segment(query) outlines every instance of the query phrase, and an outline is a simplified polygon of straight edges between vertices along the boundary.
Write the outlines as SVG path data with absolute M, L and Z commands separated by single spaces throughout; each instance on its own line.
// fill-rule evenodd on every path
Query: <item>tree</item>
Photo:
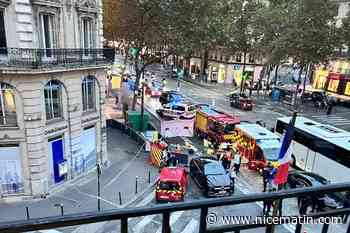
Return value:
M 348 12 L 346 16 L 346 17 L 341 20 L 341 29 L 340 27 L 341 33 L 341 37 L 343 46 L 345 46 L 345 48 L 348 52 L 347 51 L 347 55 L 349 58 L 350 40 L 350 12 Z M 340 50 L 342 50 L 342 47 L 340 47 Z
M 288 56 L 293 59 L 293 62 L 299 64 L 299 69 L 298 82 L 294 98 L 296 98 L 300 83 L 303 70 L 305 68 L 310 64 L 316 64 L 327 61 L 329 58 L 341 44 L 339 33 L 339 30 L 336 26 L 337 4 L 330 0 L 302 0 L 292 0 L 287 4 L 288 14 L 288 19 L 285 23 L 285 26 L 281 37 L 280 44 L 284 45 L 284 50 Z
M 244 77 L 246 65 L 247 55 L 249 54 L 253 54 L 257 47 L 262 32 L 256 29 L 255 18 L 259 9 L 264 6 L 260 1 L 254 0 L 246 1 L 248 0 L 236 0 L 234 1 L 229 1 L 228 8 L 226 15 L 226 21 L 225 32 L 226 40 L 225 46 L 229 48 L 231 51 L 243 53 L 243 75 L 241 81 L 241 93 L 244 89 Z

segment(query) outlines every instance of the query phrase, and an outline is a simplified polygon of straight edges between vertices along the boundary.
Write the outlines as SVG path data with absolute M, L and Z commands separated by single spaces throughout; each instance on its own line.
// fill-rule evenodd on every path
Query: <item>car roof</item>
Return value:
M 240 123 L 240 118 L 236 116 L 232 116 L 227 114 L 220 114 L 216 115 L 212 117 L 214 120 L 222 122 L 226 124 L 235 124 Z
M 310 172 L 304 171 L 295 171 L 297 170 L 290 172 L 290 174 L 298 175 L 303 176 L 303 177 L 308 178 L 309 181 L 315 181 L 319 183 L 325 182 L 329 181 L 327 179 L 318 174 Z
M 180 181 L 180 180 L 182 176 L 185 172 L 185 170 L 184 168 L 170 167 L 163 167 L 161 171 L 159 180 L 162 181 Z
M 303 117 L 297 117 L 296 120 L 295 124 L 295 128 L 299 129 L 312 135 L 316 137 L 322 138 L 323 140 L 328 141 L 333 144 L 337 146 L 341 147 L 347 150 L 350 150 L 350 132 L 340 129 L 328 124 L 322 124 L 307 118 Z M 291 117 L 285 117 L 277 119 L 287 124 L 291 121 Z
M 241 125 L 237 125 L 236 128 L 241 131 L 245 134 L 251 138 L 254 138 L 255 140 L 270 139 L 275 139 L 279 140 L 280 138 L 278 135 L 261 126 L 257 124 L 239 124 Z

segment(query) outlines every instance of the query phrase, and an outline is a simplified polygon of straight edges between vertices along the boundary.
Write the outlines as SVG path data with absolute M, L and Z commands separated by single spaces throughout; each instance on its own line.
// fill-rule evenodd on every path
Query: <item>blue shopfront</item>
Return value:
M 48 144 L 49 148 L 49 152 L 50 166 L 51 180 L 53 184 L 56 184 L 61 182 L 64 181 L 66 172 L 66 161 L 64 157 L 64 141 L 63 136 L 53 138 L 49 139 L 49 143 Z

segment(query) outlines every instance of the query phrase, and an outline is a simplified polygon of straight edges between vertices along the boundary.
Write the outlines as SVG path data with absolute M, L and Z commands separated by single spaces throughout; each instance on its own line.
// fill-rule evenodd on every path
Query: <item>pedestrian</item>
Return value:
M 270 212 L 273 205 L 274 201 L 269 199 L 265 199 L 263 202 L 263 215 L 270 215 Z M 273 189 L 269 189 L 268 192 L 271 192 L 272 190 Z
M 345 199 L 343 204 L 343 208 L 349 208 L 350 206 L 350 191 L 347 191 L 345 195 Z M 347 214 L 344 214 L 343 219 L 343 224 L 347 223 L 348 217 L 349 217 L 349 213 L 345 213 Z
M 283 199 L 278 199 L 280 200 L 276 200 L 275 204 L 279 205 L 277 207 L 277 214 L 280 218 L 282 215 L 283 203 Z
M 163 91 L 166 85 L 166 79 L 164 77 L 162 80 L 162 85 Z
M 269 175 L 271 171 L 271 163 L 269 162 L 266 167 L 265 166 L 262 172 L 263 186 L 263 192 L 266 192 L 267 185 L 269 180 Z
M 129 98 L 128 81 L 128 80 L 125 76 L 123 79 L 121 90 L 121 99 L 122 107 L 123 117 L 126 125 L 127 121 L 127 116 L 129 105 L 130 100 Z
M 307 213 L 308 206 L 310 205 L 310 198 L 308 197 L 300 197 L 298 200 L 299 206 L 300 206 L 299 210 L 299 214 L 302 215 L 306 215 Z
M 327 115 L 331 115 L 333 107 L 335 103 L 333 99 L 331 99 L 328 103 L 327 111 Z
M 169 159 L 170 161 L 169 157 L 169 154 L 168 147 L 165 147 L 162 153 L 162 160 L 163 166 L 169 166 Z
M 240 172 L 241 158 L 241 156 L 237 151 L 234 156 L 234 167 L 236 175 L 238 176 Z
M 230 167 L 231 159 L 231 155 L 229 151 L 222 151 L 220 157 L 221 162 L 222 160 L 222 164 L 225 170 L 228 171 Z

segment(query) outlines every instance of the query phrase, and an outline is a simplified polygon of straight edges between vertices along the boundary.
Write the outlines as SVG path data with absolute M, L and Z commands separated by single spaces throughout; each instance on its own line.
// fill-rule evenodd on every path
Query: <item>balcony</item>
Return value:
M 0 70 L 5 70 L 12 71 L 10 70 L 23 71 L 49 71 L 53 69 L 58 70 L 66 69 L 83 68 L 101 66 L 107 65 L 113 63 L 114 59 L 114 49 L 39 49 L 14 48 L 0 48 Z
M 333 184 L 320 187 L 302 188 L 284 191 L 269 193 L 260 193 L 245 195 L 236 195 L 232 197 L 201 200 L 174 204 L 166 204 L 154 206 L 117 209 L 98 212 L 91 212 L 76 214 L 72 214 L 60 216 L 3 223 L 0 223 L 0 232 L 4 233 L 23 232 L 56 228 L 73 226 L 110 221 L 115 222 L 116 228 L 116 232 L 127 233 L 129 230 L 128 224 L 130 219 L 145 216 L 158 214 L 162 214 L 162 233 L 171 233 L 170 218 L 171 214 L 177 211 L 183 211 L 200 210 L 200 215 L 198 216 L 199 228 L 199 233 L 232 232 L 238 233 L 250 230 L 249 232 L 254 232 L 262 227 L 266 233 L 280 232 L 274 229 L 274 225 L 285 224 L 283 220 L 279 223 L 274 222 L 259 222 L 255 221 L 243 224 L 222 223 L 221 221 L 217 221 L 215 225 L 212 225 L 212 217 L 209 213 L 210 208 L 221 207 L 266 201 L 284 200 L 290 198 L 307 198 L 316 195 L 336 193 L 350 190 L 350 182 L 343 184 Z M 321 212 L 311 213 L 303 215 L 301 219 L 318 219 L 324 217 L 341 217 L 345 214 L 350 214 L 350 207 L 344 207 L 344 208 L 328 210 Z M 319 223 L 321 227 L 320 231 L 312 231 L 312 233 L 320 232 L 324 233 L 331 232 L 329 220 L 322 223 Z M 303 223 L 297 221 L 293 232 L 298 233 L 302 232 Z M 350 232 L 350 226 L 343 224 L 348 228 L 346 232 Z M 292 217 L 297 218 L 300 216 L 293 216 Z

